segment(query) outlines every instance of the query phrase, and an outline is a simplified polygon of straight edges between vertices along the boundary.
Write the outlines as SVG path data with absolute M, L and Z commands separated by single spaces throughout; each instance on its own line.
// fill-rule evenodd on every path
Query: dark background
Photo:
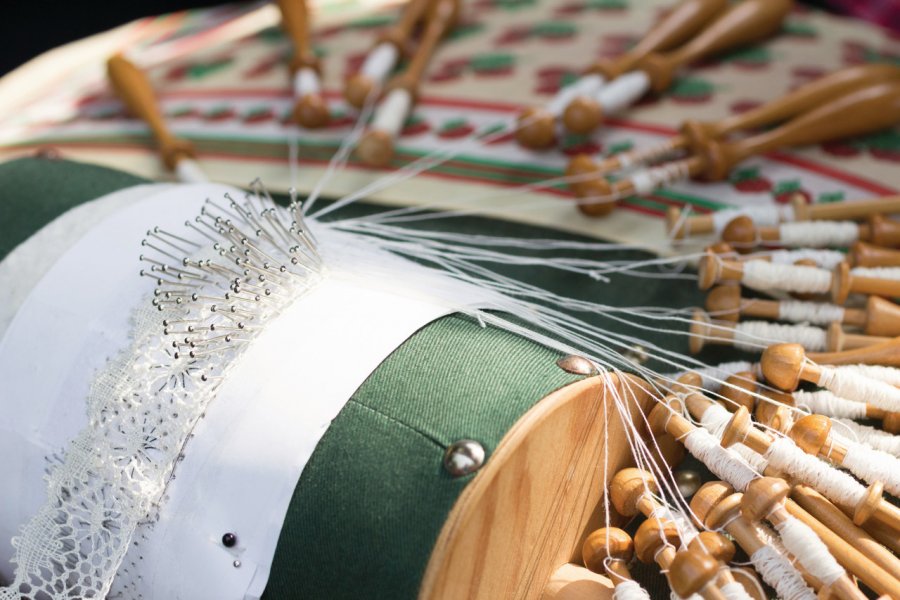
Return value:
M 98 33 L 141 17 L 157 15 L 193 7 L 213 6 L 224 3 L 228 0 L 113 0 L 76 2 L 55 0 L 4 0 L 0 27 L 0 76 L 43 52 L 66 43 Z M 821 5 L 825 0 L 805 0 L 806 4 Z

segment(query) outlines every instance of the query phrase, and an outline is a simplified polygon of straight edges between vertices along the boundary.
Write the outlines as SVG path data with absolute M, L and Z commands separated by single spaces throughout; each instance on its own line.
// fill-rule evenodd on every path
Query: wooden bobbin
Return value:
M 709 290 L 704 306 L 711 316 L 724 321 L 737 321 L 740 316 L 776 320 L 780 319 L 780 301 L 757 298 L 742 298 L 740 287 L 729 285 L 719 285 Z M 842 324 L 849 327 L 861 328 L 867 336 L 894 337 L 900 335 L 900 306 L 883 298 L 871 295 L 867 300 L 865 308 L 844 308 Z M 834 348 L 849 349 L 869 345 L 863 340 L 858 342 L 849 340 L 835 340 Z M 886 340 L 869 340 L 876 343 Z M 840 351 L 831 348 L 829 343 L 829 351 Z
M 586 567 L 596 573 L 607 573 L 614 583 L 632 579 L 627 564 L 631 561 L 634 551 L 633 539 L 623 530 L 615 527 L 596 529 L 586 538 L 582 548 L 582 559 Z
M 723 399 L 722 405 L 729 411 L 734 412 L 738 407 L 743 406 L 749 410 L 752 410 L 756 404 L 758 385 L 758 380 L 755 374 L 749 371 L 741 371 L 730 376 L 725 379 L 724 384 L 719 392 Z
M 725 600 L 727 596 L 716 586 L 720 566 L 719 562 L 707 553 L 688 550 L 679 550 L 668 567 L 668 577 L 673 591 L 681 598 L 688 598 L 696 594 L 707 600 Z
M 777 226 L 758 227 L 749 215 L 740 215 L 731 220 L 722 231 L 721 239 L 742 253 L 748 253 L 760 246 L 782 246 L 781 233 L 781 228 Z M 900 243 L 900 222 L 887 219 L 880 214 L 873 214 L 868 217 L 867 222 L 858 225 L 858 239 L 864 242 L 871 242 L 880 246 L 894 247 Z M 811 224 L 817 221 L 805 221 Z
M 611 202 L 643 192 L 655 187 L 688 178 L 710 181 L 721 181 L 726 179 L 733 168 L 749 158 L 782 148 L 816 144 L 879 130 L 900 123 L 900 81 L 867 86 L 839 97 L 827 104 L 799 116 L 776 128 L 764 133 L 733 141 L 719 140 L 701 140 L 691 147 L 691 154 L 688 158 L 672 161 L 612 183 L 600 178 L 596 179 L 596 195 Z M 748 0 L 736 5 L 735 10 L 748 5 Z
M 373 48 L 377 48 L 381 44 L 389 44 L 394 47 L 400 56 L 407 57 L 411 54 L 411 42 L 415 29 L 424 18 L 432 0 L 410 0 L 404 7 L 397 22 L 379 35 Z M 380 83 L 361 72 L 357 72 L 347 80 L 344 90 L 344 96 L 348 103 L 357 108 L 362 108 L 369 97 Z
M 108 78 L 116 94 L 123 102 L 131 114 L 135 115 L 148 125 L 158 145 L 160 156 L 167 169 L 175 171 L 179 162 L 185 159 L 195 158 L 195 151 L 191 142 L 175 137 L 168 129 L 149 80 L 139 68 L 119 53 L 107 60 L 107 72 Z
M 405 71 L 392 79 L 385 87 L 388 99 L 393 91 L 400 90 L 408 94 L 407 107 L 411 109 L 418 97 L 420 83 L 423 79 L 424 73 L 439 43 L 453 28 L 458 21 L 461 8 L 461 0 L 435 0 L 429 5 L 424 30 L 420 42 Z M 376 111 L 373 127 L 364 134 L 357 147 L 357 153 L 361 160 L 370 166 L 385 167 L 390 164 L 394 156 L 394 137 L 399 131 L 389 131 L 375 127 L 380 112 L 385 106 L 384 101 Z
M 289 66 L 292 76 L 304 69 L 312 71 L 316 77 L 321 77 L 321 64 L 312 47 L 309 23 L 309 11 L 305 0 L 276 0 L 282 17 L 282 26 L 294 46 L 294 54 Z M 312 91 L 297 98 L 292 115 L 294 120 L 301 125 L 308 128 L 321 128 L 330 121 L 330 112 L 326 101 L 319 91 Z
M 856 242 L 850 248 L 847 259 L 850 264 L 855 267 L 893 267 L 900 266 L 900 250 L 884 248 L 863 242 Z
M 834 322 L 828 326 L 826 336 L 826 346 L 828 352 L 839 352 L 861 348 L 863 348 L 890 341 L 893 337 L 865 335 L 860 334 L 846 333 L 838 322 Z
M 636 64 L 636 68 L 648 74 L 652 91 L 659 94 L 669 88 L 675 76 L 683 67 L 709 56 L 762 39 L 776 32 L 792 7 L 792 2 L 788 0 L 751 0 L 734 5 L 688 42 L 676 50 L 664 54 L 658 53 L 649 54 Z
M 832 278 L 831 298 L 835 304 L 844 304 L 851 293 L 865 294 L 890 298 L 900 297 L 900 280 L 853 275 L 847 262 L 843 262 L 835 267 Z
M 805 198 L 796 198 L 791 201 L 795 221 L 830 220 L 859 220 L 867 218 L 874 213 L 885 214 L 900 213 L 900 194 L 869 200 L 834 202 L 836 203 L 809 204 Z M 683 217 L 682 208 L 670 207 L 666 215 L 666 229 L 670 237 L 681 239 L 686 236 L 705 235 L 716 231 L 712 214 L 706 214 Z M 860 264 L 854 266 L 893 266 L 900 265 L 900 261 L 895 263 L 866 265 Z M 894 66 L 885 74 L 893 74 L 899 72 Z M 815 80 L 811 85 L 816 84 L 830 76 Z M 722 135 L 708 135 L 713 139 L 719 139 Z M 842 74 L 840 70 L 832 75 Z M 805 86 L 798 89 L 803 90 Z
M 665 572 L 673 591 L 683 597 L 687 597 L 692 593 L 699 593 L 705 600 L 724 600 L 724 596 L 713 583 L 718 573 L 719 563 L 708 555 L 702 553 L 697 555 L 688 551 L 677 552 L 676 547 L 680 542 L 677 528 L 673 522 L 661 523 L 657 520 L 651 519 L 643 522 L 636 532 L 634 539 L 634 544 L 637 558 L 646 564 L 657 563 Z M 690 554 L 690 559 L 681 558 L 676 562 L 676 558 L 685 554 Z
M 733 569 L 726 567 L 733 559 L 736 553 L 735 544 L 727 537 L 717 531 L 701 531 L 688 545 L 689 550 L 696 553 L 707 553 L 715 559 L 722 565 L 716 583 L 721 588 L 734 582 L 741 583 L 748 595 L 755 600 L 767 600 L 767 596 L 757 576 L 751 570 Z
M 612 60 L 599 60 L 587 69 L 586 73 L 600 75 L 607 81 L 613 80 L 628 71 L 632 70 L 639 61 L 652 52 L 671 50 L 687 41 L 726 9 L 728 5 L 727 1 L 719 0 L 682 0 L 652 27 L 638 43 L 628 51 Z M 603 119 L 603 111 L 596 99 L 585 95 L 580 95 L 572 99 L 563 112 L 562 121 L 566 129 L 576 134 L 586 134 L 596 129 Z
M 858 505 L 841 507 L 851 516 L 856 524 L 867 528 L 887 527 L 896 533 L 900 533 L 900 510 L 883 499 L 881 483 L 876 483 L 868 486 L 866 495 Z M 741 443 L 760 454 L 765 455 L 774 440 L 770 435 L 754 427 L 748 411 L 742 407 L 736 412 L 724 430 L 721 442 L 724 447 L 728 447 L 737 443 Z
M 741 511 L 743 516 L 752 522 L 770 521 L 776 528 L 792 517 L 785 508 L 785 501 L 790 492 L 790 486 L 779 478 L 763 477 L 751 482 L 745 491 L 741 503 Z M 823 589 L 839 598 L 850 600 L 860 600 L 866 597 L 853 582 L 845 572 L 835 581 L 822 587 Z M 802 561 L 804 557 L 797 557 Z

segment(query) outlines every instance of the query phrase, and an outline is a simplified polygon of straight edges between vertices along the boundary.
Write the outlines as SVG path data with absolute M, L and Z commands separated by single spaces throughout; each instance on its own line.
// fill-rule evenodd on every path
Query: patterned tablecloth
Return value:
M 617 54 L 638 38 L 671 0 L 464 0 L 464 20 L 433 59 L 420 103 L 404 128 L 395 162 L 389 170 L 372 170 L 353 160 L 324 186 L 326 196 L 352 193 L 432 150 L 449 148 L 455 156 L 433 169 L 369 195 L 382 203 L 474 208 L 486 213 L 611 239 L 659 246 L 664 236 L 661 216 L 670 205 L 688 205 L 695 212 L 709 212 L 725 206 L 783 202 L 798 191 L 815 203 L 888 194 L 900 186 L 900 132 L 890 131 L 825 146 L 776 154 L 742 164 L 725 184 L 684 183 L 629 201 L 609 219 L 588 219 L 576 211 L 562 187 L 536 189 L 533 184 L 561 175 L 568 156 L 580 152 L 611 152 L 651 144 L 669 135 L 685 119 L 716 119 L 780 95 L 797 85 L 842 66 L 877 61 L 900 61 L 900 43 L 874 26 L 797 8 L 775 40 L 712 60 L 685 73 L 664 97 L 646 101 L 593 136 L 561 136 L 555 148 L 537 153 L 521 149 L 506 134 L 519 107 L 543 102 L 596 56 Z M 286 58 L 291 48 L 278 28 L 276 7 L 267 4 L 235 5 L 145 19 L 48 53 L 0 80 L 0 158 L 12 158 L 50 147 L 68 158 L 104 164 L 152 178 L 166 179 L 143 124 L 128 118 L 105 85 L 103 61 L 111 52 L 122 50 L 149 71 L 174 132 L 195 141 L 203 167 L 214 180 L 244 185 L 259 176 L 270 188 L 311 190 L 355 120 L 340 98 L 341 81 L 359 65 L 378 29 L 396 17 L 395 7 L 377 3 L 320 3 L 316 13 L 315 46 L 323 57 L 325 84 L 334 114 L 332 126 L 317 132 L 299 130 L 287 122 L 290 103 Z M 495 132 L 486 145 L 472 137 L 487 130 Z M 300 159 L 290 168 L 292 144 Z

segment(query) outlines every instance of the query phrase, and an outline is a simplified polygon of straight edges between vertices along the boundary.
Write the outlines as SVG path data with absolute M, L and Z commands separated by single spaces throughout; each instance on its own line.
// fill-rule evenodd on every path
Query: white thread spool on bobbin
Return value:
M 571 84 L 566 86 L 559 90 L 551 100 L 546 104 L 546 110 L 551 113 L 554 117 L 558 117 L 562 115 L 568 105 L 576 98 L 580 96 L 594 97 L 604 85 L 606 81 L 602 75 L 595 73 L 591 73 L 581 77 Z
M 401 132 L 413 104 L 413 94 L 404 87 L 399 86 L 390 90 L 382 100 L 377 109 L 370 129 L 361 140 L 357 150 L 361 158 L 368 164 L 376 166 L 388 166 L 394 154 L 394 142 Z
M 617 115 L 635 103 L 649 91 L 651 86 L 649 77 L 644 71 L 636 70 L 624 74 L 615 79 L 608 85 L 601 87 L 593 97 L 601 108 L 605 116 Z

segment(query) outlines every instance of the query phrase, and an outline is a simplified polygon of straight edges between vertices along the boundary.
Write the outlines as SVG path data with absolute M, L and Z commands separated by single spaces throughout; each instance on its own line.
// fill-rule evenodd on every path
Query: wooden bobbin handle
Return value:
M 870 85 L 900 80 L 900 67 L 884 64 L 873 64 L 848 67 L 834 72 L 799 87 L 781 97 L 744 112 L 724 118 L 718 121 L 702 123 L 689 121 L 684 125 L 696 135 L 716 139 L 740 131 L 756 129 L 784 121 L 824 105 L 847 93 Z
M 626 52 L 611 60 L 600 60 L 590 67 L 587 71 L 601 74 L 607 79 L 612 79 L 630 70 L 643 58 L 652 52 L 669 51 L 683 44 L 725 10 L 728 5 L 727 0 L 682 0 L 652 26 L 638 43 Z
M 320 73 L 320 62 L 312 50 L 309 29 L 309 15 L 306 0 L 276 0 L 282 16 L 282 26 L 290 39 L 294 47 L 294 55 L 290 64 L 290 68 L 293 73 L 302 68 L 310 68 Z
M 393 44 L 402 55 L 409 56 L 411 52 L 410 44 L 415 28 L 425 17 L 434 0 L 410 0 L 404 7 L 398 20 L 395 24 L 384 31 L 378 37 L 378 43 L 385 42 Z
M 169 130 L 160 111 L 155 94 L 147 77 L 139 68 L 118 53 L 107 61 L 107 75 L 113 89 L 131 113 L 146 122 L 158 144 L 161 157 L 168 170 L 174 170 L 178 162 L 185 158 L 193 158 L 195 154 L 192 143 L 176 138 Z
M 635 66 L 650 76 L 652 90 L 658 94 L 668 88 L 680 68 L 694 62 L 722 51 L 750 43 L 761 39 L 776 32 L 793 5 L 792 0 L 745 0 L 733 6 L 689 42 L 677 50 L 666 54 L 649 54 Z
M 711 141 L 700 151 L 706 162 L 703 177 L 709 180 L 723 180 L 734 166 L 750 157 L 781 148 L 814 144 L 865 134 L 892 126 L 900 121 L 900 83 L 894 82 L 865 87 L 838 98 L 829 104 L 800 116 L 773 130 L 737 141 L 728 143 Z
M 682 0 L 662 18 L 654 24 L 646 34 L 633 48 L 613 59 L 600 59 L 586 70 L 586 74 L 600 74 L 607 80 L 611 80 L 631 70 L 639 61 L 652 52 L 670 50 L 684 43 L 725 10 L 728 5 L 727 0 Z M 594 130 L 602 121 L 602 110 L 595 98 L 584 96 L 578 96 L 571 101 L 564 111 L 562 121 L 566 129 L 575 133 L 585 134 Z
M 856 242 L 850 249 L 847 257 L 853 267 L 885 267 L 900 266 L 900 251 L 881 247 L 863 242 Z
M 395 88 L 400 87 L 406 89 L 415 99 L 418 94 L 418 88 L 427 67 L 441 39 L 450 32 L 458 20 L 460 12 L 460 0 L 437 0 L 429 6 L 426 18 L 425 29 L 420 42 L 405 71 L 390 82 L 387 88 Z

